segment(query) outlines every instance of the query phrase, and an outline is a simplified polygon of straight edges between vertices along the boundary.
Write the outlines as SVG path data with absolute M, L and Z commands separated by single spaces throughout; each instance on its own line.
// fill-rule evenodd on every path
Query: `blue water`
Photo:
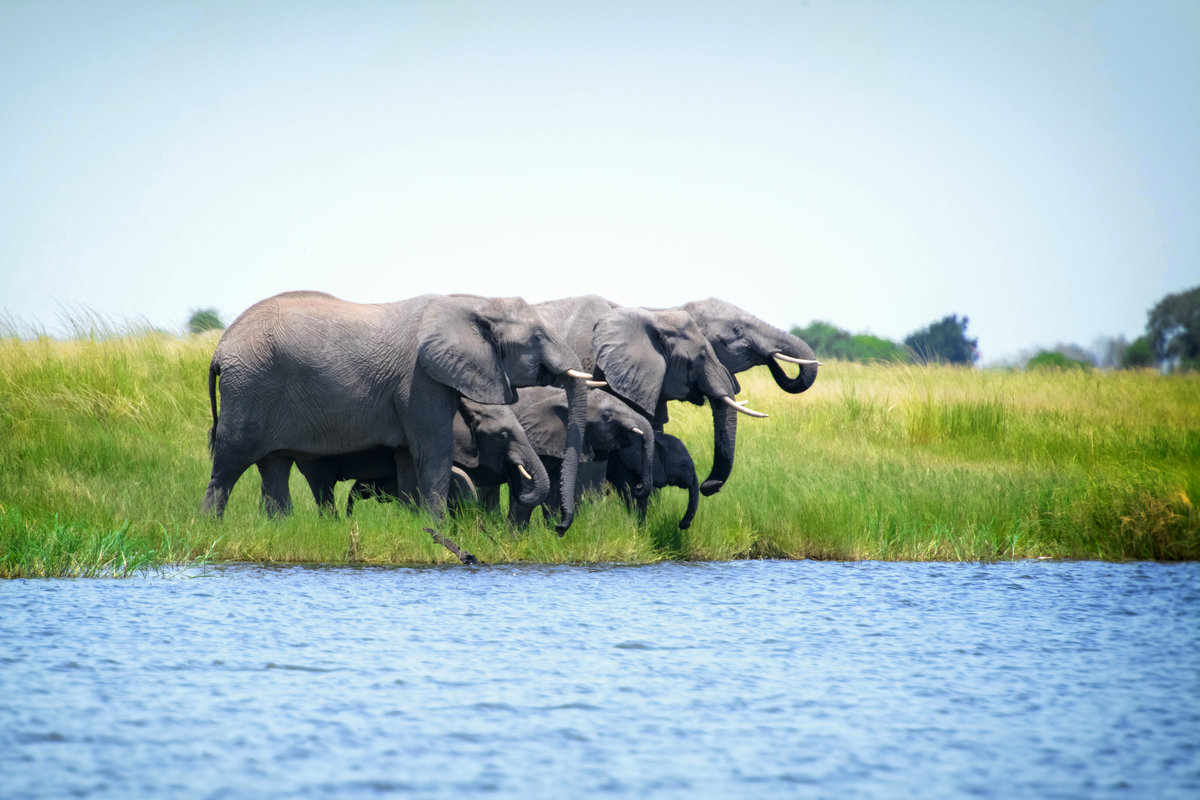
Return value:
M 1021 562 L 983 565 L 785 562 L 735 562 L 627 567 L 329 568 L 238 566 L 118 580 L 11 581 L 0 583 L 0 797 L 63 797 L 771 797 L 1200 798 L 1200 565 Z

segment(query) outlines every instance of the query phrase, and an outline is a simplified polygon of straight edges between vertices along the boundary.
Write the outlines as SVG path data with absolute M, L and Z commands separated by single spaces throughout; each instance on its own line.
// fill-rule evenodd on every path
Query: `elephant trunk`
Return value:
M 714 432 L 714 451 L 712 467 L 709 475 L 699 489 L 704 496 L 710 496 L 718 491 L 728 479 L 732 470 L 738 422 L 738 412 L 730 406 L 723 403 L 710 403 L 712 408 Z
M 685 530 L 689 528 L 697 512 L 700 493 L 699 483 L 694 468 L 687 469 L 687 474 L 684 481 L 688 494 L 688 501 L 686 510 L 684 515 L 679 521 L 678 526 L 681 530 Z
M 653 428 L 647 421 L 646 426 L 637 428 L 642 432 L 642 451 L 640 470 L 640 484 L 633 489 L 634 496 L 645 497 L 649 495 L 653 487 L 654 481 L 655 447 L 655 438 Z
M 786 392 L 794 394 L 803 392 L 812 386 L 817 377 L 818 367 L 814 353 L 807 343 L 798 337 L 781 331 L 775 345 L 765 354 L 769 370 L 779 388 Z M 796 360 L 806 362 L 800 365 L 799 372 L 795 378 L 790 378 L 778 362 L 778 356 L 784 356 L 788 360 Z
M 550 490 L 550 479 L 543 463 L 531 446 L 526 443 L 513 442 L 510 446 L 509 461 L 513 465 L 510 471 L 515 475 L 509 486 L 519 486 L 518 500 L 521 504 L 532 507 L 540 505 L 546 500 Z
M 566 446 L 563 457 L 561 475 L 562 517 L 555 527 L 559 536 L 563 535 L 573 522 L 575 507 L 575 491 L 578 468 L 588 416 L 588 388 L 585 378 L 564 377 L 568 401 L 568 415 L 566 435 Z

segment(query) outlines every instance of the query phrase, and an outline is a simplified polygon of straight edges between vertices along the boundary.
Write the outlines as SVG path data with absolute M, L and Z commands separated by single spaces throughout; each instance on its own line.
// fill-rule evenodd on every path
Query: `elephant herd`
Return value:
M 425 295 L 391 303 L 359 305 L 320 292 L 287 292 L 255 303 L 224 330 L 209 367 L 211 476 L 201 509 L 220 517 L 235 482 L 253 465 L 260 471 L 262 502 L 269 514 L 290 513 L 289 477 L 293 464 L 303 473 L 321 510 L 333 512 L 335 483 L 353 479 L 346 513 L 363 497 L 398 498 L 427 506 L 436 519 L 465 496 L 498 511 L 501 486 L 509 487 L 508 519 L 522 526 L 540 504 L 561 536 L 571 525 L 580 493 L 609 484 L 644 518 L 651 490 L 669 485 L 688 489 L 689 501 L 680 528 L 689 527 L 700 496 L 716 493 L 732 473 L 738 414 L 765 417 L 736 400 L 739 372 L 765 364 L 782 391 L 799 394 L 813 385 L 819 364 L 806 342 L 714 297 L 668 309 L 625 307 L 593 294 L 533 304 L 520 299 L 459 295 Z M 670 399 L 702 404 L 707 399 L 712 410 L 714 443 L 711 472 L 701 484 L 684 443 L 664 431 Z M 800 365 L 797 376 L 789 378 L 779 361 Z

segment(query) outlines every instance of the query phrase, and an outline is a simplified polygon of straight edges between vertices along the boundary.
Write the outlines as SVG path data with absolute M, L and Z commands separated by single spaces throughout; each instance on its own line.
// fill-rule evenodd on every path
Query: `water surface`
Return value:
M 0 771 L 4 797 L 565 797 L 1200 797 L 1200 564 L 1108 563 L 922 564 L 758 561 L 625 567 L 335 568 L 238 566 L 122 580 L 9 581 L 0 584 Z

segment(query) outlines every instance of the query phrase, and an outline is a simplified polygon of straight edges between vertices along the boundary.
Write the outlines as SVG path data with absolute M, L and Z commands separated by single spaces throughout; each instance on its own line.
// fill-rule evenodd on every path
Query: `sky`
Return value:
M 1046 347 L 1143 334 L 1149 309 L 1166 295 L 1200 285 L 1200 2 L 1047 0 L 863 2 L 622 2 L 72 2 L 0 0 L 0 324 L 61 335 L 79 315 L 182 331 L 192 310 L 215 307 L 227 323 L 260 298 L 292 289 L 319 289 L 362 303 L 396 300 L 430 292 L 522 297 L 531 302 L 594 292 L 625 305 L 664 307 L 715 295 L 783 328 L 817 321 L 897 340 L 950 314 L 965 316 L 986 365 Z

